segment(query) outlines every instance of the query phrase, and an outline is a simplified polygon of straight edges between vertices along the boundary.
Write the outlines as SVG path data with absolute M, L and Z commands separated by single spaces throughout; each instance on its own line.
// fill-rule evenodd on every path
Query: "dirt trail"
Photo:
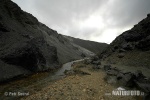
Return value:
M 44 88 L 40 91 L 27 97 L 22 98 L 22 100 L 135 100 L 135 98 L 134 97 L 126 96 L 116 96 L 108 95 L 106 94 L 113 92 L 111 91 L 117 88 L 117 87 L 111 85 L 106 83 L 104 80 L 104 78 L 106 74 L 101 70 L 95 71 L 97 70 L 88 70 L 90 69 L 90 65 L 89 67 L 79 68 L 81 70 L 90 74 L 91 75 L 85 75 L 77 74 L 69 75 L 62 79 L 57 81 L 50 85 Z

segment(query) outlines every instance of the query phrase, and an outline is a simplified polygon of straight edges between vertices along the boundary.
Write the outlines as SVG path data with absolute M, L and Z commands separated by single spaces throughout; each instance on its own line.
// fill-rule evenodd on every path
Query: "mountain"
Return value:
M 141 21 L 131 29 L 127 31 L 124 32 L 120 35 L 99 55 L 99 57 L 107 62 L 112 63 L 120 64 L 122 65 L 133 66 L 146 68 L 150 68 L 150 14 L 148 14 L 146 18 Z
M 58 68 L 63 64 L 70 61 L 77 59 L 82 59 L 82 58 L 91 56 L 96 55 L 92 52 L 98 52 L 93 50 L 89 48 L 89 50 L 79 43 L 81 40 L 75 42 L 71 41 L 63 36 L 64 35 L 58 34 L 56 30 L 51 29 L 37 20 L 35 17 L 28 13 L 23 11 L 18 5 L 9 0 L 0 0 L 0 81 L 5 81 L 5 80 L 19 76 L 22 76 L 34 73 L 36 72 L 49 70 Z M 94 46 L 94 42 L 89 42 Z M 86 44 L 86 40 L 85 42 L 81 41 L 85 44 Z M 87 44 L 89 43 L 88 41 Z M 95 45 L 94 48 L 96 47 Z
M 92 51 L 93 53 L 97 54 L 103 51 L 103 50 L 109 45 L 105 43 L 101 43 L 87 40 L 83 40 L 81 39 L 68 36 L 65 36 L 65 37 L 75 44 L 85 48 L 88 50 Z

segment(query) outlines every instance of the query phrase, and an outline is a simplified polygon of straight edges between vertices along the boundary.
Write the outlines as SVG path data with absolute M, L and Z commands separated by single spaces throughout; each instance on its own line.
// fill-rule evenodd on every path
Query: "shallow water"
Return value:
M 63 67 L 62 67 L 55 72 L 54 76 L 63 76 L 64 75 L 64 71 L 67 70 L 71 70 L 72 67 L 70 66 L 75 62 L 82 61 L 83 59 L 79 60 L 77 60 L 75 61 L 69 62 L 63 65 Z

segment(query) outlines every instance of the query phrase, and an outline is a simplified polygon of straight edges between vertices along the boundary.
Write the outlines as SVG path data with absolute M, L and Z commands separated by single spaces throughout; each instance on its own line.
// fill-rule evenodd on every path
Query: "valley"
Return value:
M 150 33 L 150 14 L 147 14 L 146 18 L 145 18 L 135 25 L 129 30 L 127 30 L 115 38 L 110 44 L 81 39 L 61 34 L 42 23 L 35 17 L 31 14 L 22 10 L 17 4 L 10 0 L 0 0 L 0 99 L 3 100 L 150 100 Z M 127 93 L 122 95 L 113 95 L 116 93 L 111 91 L 118 91 L 121 93 Z M 133 90 L 135 94 L 132 95 Z

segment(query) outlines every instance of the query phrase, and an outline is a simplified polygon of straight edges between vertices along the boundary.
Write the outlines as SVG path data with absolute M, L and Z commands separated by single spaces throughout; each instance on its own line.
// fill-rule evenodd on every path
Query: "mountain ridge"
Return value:
M 102 43 L 94 41 L 79 39 L 81 38 L 76 38 L 69 36 L 65 36 L 65 37 L 74 43 L 89 50 L 95 53 L 96 54 L 101 53 L 99 52 L 103 52 L 101 51 L 106 48 L 108 45 L 107 43 Z

